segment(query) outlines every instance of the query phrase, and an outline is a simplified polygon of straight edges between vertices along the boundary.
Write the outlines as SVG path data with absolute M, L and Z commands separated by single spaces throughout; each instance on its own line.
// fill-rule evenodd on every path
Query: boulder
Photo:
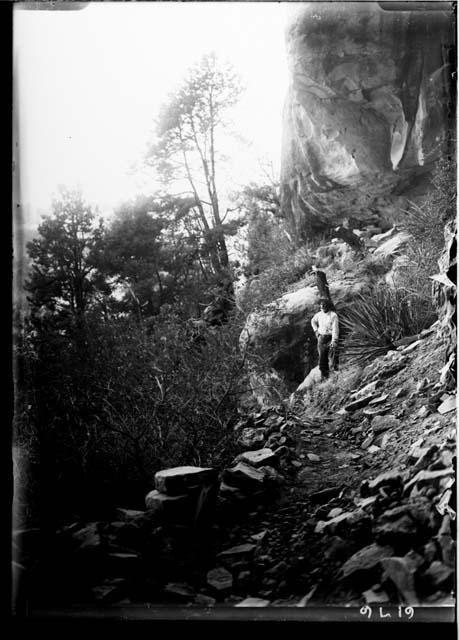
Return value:
M 328 518 L 332 518 L 331 519 L 336 517 L 343 513 L 343 509 L 340 507 L 336 507 L 332 509 L 331 509 L 327 516 Z
M 451 467 L 453 464 L 453 460 L 454 456 L 452 451 L 448 450 L 441 450 L 439 455 L 429 466 L 429 470 L 433 471 L 436 470 L 445 469 Z
M 414 575 L 417 568 L 415 563 L 408 558 L 404 557 L 392 557 L 390 558 L 384 558 L 380 561 L 386 576 L 395 586 L 406 604 L 411 605 L 418 605 L 419 603 L 415 590 Z
M 372 419 L 371 426 L 373 432 L 378 433 L 390 429 L 397 429 L 401 424 L 399 420 L 393 415 L 385 415 L 383 416 L 376 416 Z
M 256 542 L 257 543 L 261 542 L 265 537 L 268 532 L 266 529 L 250 536 L 250 538 Z
M 441 414 L 443 415 L 452 411 L 456 409 L 456 396 L 450 395 L 452 396 L 449 396 L 438 406 L 437 411 Z
M 162 470 L 157 472 L 154 477 L 155 487 L 157 491 L 170 496 L 178 496 L 186 494 L 205 485 L 216 484 L 217 480 L 217 473 L 215 469 L 190 466 L 180 466 L 178 467 Z
M 224 483 L 229 485 L 246 491 L 255 490 L 262 488 L 264 484 L 266 475 L 262 470 L 253 468 L 253 467 L 243 462 L 239 462 L 234 466 L 223 471 L 223 479 Z
M 429 582 L 433 589 L 441 589 L 445 591 L 448 591 L 453 588 L 454 578 L 454 569 L 450 566 L 448 566 L 437 560 L 434 560 L 429 567 L 424 573 L 423 575 Z
M 145 504 L 148 511 L 160 521 L 171 523 L 184 523 L 189 521 L 195 504 L 195 500 L 188 495 L 169 496 L 156 490 L 153 490 L 146 495 Z
M 71 535 L 72 539 L 78 544 L 78 550 L 100 550 L 102 543 L 102 539 L 100 533 L 100 523 L 96 522 L 93 522 L 75 531 Z
M 372 444 L 374 440 L 374 436 L 373 434 L 369 434 L 364 440 L 361 445 L 361 448 L 365 450 L 365 449 L 369 449 L 369 448 Z
M 369 383 L 359 390 L 351 394 L 350 399 L 352 401 L 361 399 L 373 395 L 376 389 L 380 384 L 380 380 L 376 380 Z
M 329 487 L 316 492 L 310 495 L 309 498 L 311 504 L 322 504 L 326 503 L 333 498 L 338 496 L 343 488 L 341 487 L 336 486 L 332 487 Z
M 236 458 L 235 463 L 241 461 L 251 466 L 256 468 L 267 465 L 270 466 L 276 466 L 279 460 L 277 455 L 273 453 L 272 449 L 267 448 L 263 448 L 255 451 L 251 451 L 245 452 L 241 454 Z
M 388 396 L 388 394 L 386 393 L 382 395 L 372 399 L 369 403 L 370 406 L 373 406 L 381 404 L 387 400 Z
M 384 406 L 384 405 L 376 406 L 368 407 L 363 410 L 363 415 L 371 419 L 377 416 L 382 416 L 388 413 L 391 409 L 388 405 Z
M 245 501 L 247 497 L 246 493 L 240 489 L 227 484 L 225 482 L 221 482 L 219 490 L 220 496 L 226 500 L 229 500 L 230 502 L 239 501 Z
M 315 527 L 314 532 L 319 534 L 324 533 L 329 533 L 333 534 L 342 530 L 351 529 L 355 526 L 361 525 L 365 522 L 370 521 L 370 516 L 360 509 L 354 511 L 341 514 L 327 521 L 319 521 Z
M 262 423 L 266 430 L 269 435 L 281 429 L 282 425 L 286 422 L 284 417 L 278 415 L 272 414 L 264 419 Z
M 232 559 L 232 560 L 253 555 L 256 548 L 256 544 L 249 543 L 245 543 L 225 550 L 217 554 L 217 558 L 223 560 L 228 559 Z
M 198 606 L 207 607 L 213 606 L 216 604 L 217 600 L 214 598 L 205 594 L 201 594 L 196 595 L 192 603 Z
M 291 453 L 290 449 L 285 445 L 280 445 L 282 446 L 277 446 L 274 448 L 274 452 L 277 458 L 285 459 L 289 457 Z
M 217 592 L 221 593 L 227 591 L 231 589 L 233 585 L 233 578 L 231 573 L 222 567 L 218 567 L 208 571 L 206 579 L 208 585 Z
M 234 605 L 236 607 L 267 607 L 270 603 L 270 601 L 265 599 L 253 597 L 250 597 L 246 598 L 240 602 Z
M 141 520 L 145 515 L 145 511 L 127 509 L 121 508 L 117 508 L 115 511 L 115 516 L 117 521 L 123 522 L 130 523 L 137 520 Z
M 164 588 L 164 592 L 166 595 L 179 602 L 188 602 L 195 599 L 196 595 L 194 588 L 189 585 L 185 583 L 167 583 Z
M 372 444 L 372 445 L 368 447 L 368 453 L 373 454 L 374 454 L 380 451 L 380 447 L 375 445 L 376 444 Z
M 340 572 L 341 578 L 346 579 L 351 577 L 358 573 L 370 572 L 373 574 L 375 569 L 379 567 L 379 563 L 381 559 L 386 558 L 393 555 L 393 549 L 388 546 L 381 546 L 377 544 L 372 544 L 365 547 L 350 557 L 341 568 Z
M 262 447 L 265 442 L 266 438 L 266 432 L 265 428 L 244 428 L 241 433 L 238 442 L 244 449 L 249 450 L 257 450 Z
M 326 541 L 326 547 L 324 555 L 327 560 L 335 561 L 344 560 L 349 556 L 353 549 L 352 543 L 338 536 L 329 536 Z
M 412 447 L 409 452 L 408 459 L 409 462 L 414 464 L 415 468 L 416 468 L 417 463 L 423 458 L 428 451 L 428 447 Z
M 383 380 L 385 380 L 390 377 L 394 376 L 406 367 L 406 362 L 396 362 L 383 367 L 381 369 L 378 373 L 378 377 Z
M 393 469 L 379 475 L 375 478 L 369 481 L 364 481 L 361 486 L 361 495 L 364 497 L 377 493 L 379 488 L 384 487 L 401 487 L 404 478 L 406 474 L 398 469 Z
M 433 560 L 437 557 L 438 553 L 437 548 L 434 542 L 430 541 L 424 545 L 423 549 L 423 553 L 425 560 L 428 564 L 431 564 Z
M 364 407 L 374 398 L 374 394 L 370 394 L 352 402 L 344 406 L 344 407 L 347 412 L 351 412 L 355 411 Z
M 118 600 L 123 596 L 126 586 L 126 580 L 122 578 L 106 579 L 100 584 L 92 588 L 91 591 L 94 599 L 99 602 L 104 603 L 112 603 Z
M 420 488 L 427 485 L 437 488 L 440 486 L 440 481 L 445 478 L 448 478 L 454 475 L 454 470 L 452 466 L 448 468 L 435 471 L 427 471 L 429 470 L 419 471 L 404 487 L 404 492 L 407 493 L 416 485 Z
M 147 518 L 143 514 L 142 518 L 135 519 L 125 522 L 114 522 L 110 525 L 115 528 L 110 533 L 109 539 L 114 544 L 125 548 L 134 549 L 138 548 L 142 543 L 148 533 L 147 527 L 145 526 L 148 522 Z
M 284 561 L 280 561 L 265 571 L 265 575 L 268 576 L 272 577 L 277 578 L 284 575 L 289 569 L 289 565 L 288 563 Z
M 374 529 L 375 536 L 378 543 L 387 544 L 394 546 L 401 544 L 404 545 L 411 541 L 415 542 L 418 534 L 416 525 L 408 515 L 404 515 L 395 520 L 379 521 L 377 525 Z
M 427 468 L 433 461 L 436 456 L 439 449 L 438 445 L 435 444 L 430 447 L 424 449 L 422 454 L 416 461 L 414 467 L 421 470 Z
M 441 550 L 441 555 L 443 563 L 448 567 L 453 568 L 455 567 L 456 555 L 456 547 L 455 543 L 450 535 L 441 535 L 438 539 Z
M 284 476 L 277 471 L 277 470 L 270 466 L 263 466 L 258 469 L 265 474 L 265 484 L 270 487 L 282 485 L 285 481 Z
M 381 434 L 376 438 L 375 443 L 381 447 L 381 449 L 385 449 L 387 445 L 389 440 L 393 435 L 394 434 L 389 433 L 385 433 Z

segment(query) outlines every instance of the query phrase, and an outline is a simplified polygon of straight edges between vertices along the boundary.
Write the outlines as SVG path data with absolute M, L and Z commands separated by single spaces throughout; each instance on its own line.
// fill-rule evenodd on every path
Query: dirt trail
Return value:
M 439 529 L 441 517 L 434 507 L 443 491 L 442 486 L 427 486 L 405 498 L 401 493 L 380 491 L 375 511 L 373 505 L 364 510 L 364 517 L 357 525 L 335 531 L 319 528 L 330 519 L 359 511 L 363 499 L 361 491 L 362 482 L 394 469 L 402 469 L 411 478 L 416 475 L 415 463 L 418 449 L 444 451 L 449 458 L 446 464 L 435 462 L 438 468 L 446 468 L 455 453 L 455 411 L 443 415 L 436 410 L 442 393 L 436 386 L 436 374 L 441 366 L 440 353 L 434 349 L 436 339 L 431 335 L 408 355 L 392 354 L 369 367 L 364 373 L 359 388 L 369 383 L 377 371 L 384 371 L 378 393 L 387 396 L 385 408 L 381 413 L 395 419 L 395 427 L 387 431 L 387 442 L 371 451 L 364 444 L 371 422 L 361 411 L 343 412 L 342 408 L 350 399 L 341 398 L 341 410 L 317 411 L 304 410 L 287 432 L 294 439 L 289 464 L 281 467 L 285 482 L 278 498 L 270 504 L 253 511 L 221 540 L 221 547 L 226 548 L 256 541 L 256 550 L 250 562 L 242 556 L 230 568 L 236 577 L 236 588 L 229 601 L 242 595 L 265 599 L 272 605 L 294 605 L 306 596 L 311 604 L 362 605 L 362 589 L 337 579 L 344 562 L 362 548 L 375 543 L 375 533 L 384 514 L 391 510 L 401 511 L 418 500 L 422 511 L 432 520 L 432 531 Z M 432 534 L 426 529 L 405 532 L 406 522 L 397 521 L 393 529 L 395 555 L 403 556 L 410 548 L 422 561 L 424 546 Z M 392 602 L 400 602 L 400 595 L 394 591 L 390 596 Z M 444 584 L 439 581 L 438 597 L 443 596 Z M 414 446 L 416 452 L 409 457 Z
M 253 541 L 252 536 L 266 532 L 263 539 L 259 542 L 254 564 L 259 569 L 254 573 L 259 578 L 250 595 L 269 599 L 276 604 L 290 604 L 299 600 L 320 580 L 327 592 L 327 578 L 333 579 L 323 553 L 322 536 L 314 534 L 318 516 L 326 517 L 331 509 L 351 510 L 356 508 L 352 499 L 365 473 L 362 467 L 362 452 L 360 448 L 340 438 L 338 433 L 343 421 L 318 415 L 313 417 L 309 416 L 303 425 L 297 424 L 290 432 L 298 438 L 294 455 L 296 464 L 287 475 L 280 497 L 264 509 L 251 512 L 246 522 L 231 530 L 226 540 L 222 540 L 222 546 L 237 545 Z M 329 497 L 322 500 L 315 495 L 324 490 L 329 490 Z M 317 457 L 308 458 L 308 453 Z

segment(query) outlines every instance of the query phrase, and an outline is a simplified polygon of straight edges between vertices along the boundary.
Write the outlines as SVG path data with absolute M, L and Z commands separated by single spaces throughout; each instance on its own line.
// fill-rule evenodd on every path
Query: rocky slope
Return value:
M 28 568 L 20 585 L 28 595 L 30 610 L 72 607 L 118 610 L 129 616 L 130 607 L 163 605 L 199 608 L 238 606 L 304 606 L 376 604 L 437 605 L 453 604 L 455 556 L 455 396 L 446 392 L 438 380 L 443 361 L 434 327 L 415 341 L 378 359 L 357 374 L 341 379 L 338 374 L 317 386 L 314 396 L 298 396 L 288 409 L 281 405 L 245 418 L 236 428 L 242 453 L 220 477 L 217 502 L 194 492 L 201 486 L 216 488 L 216 472 L 188 467 L 157 474 L 156 489 L 147 495 L 145 512 L 119 509 L 111 522 L 74 522 L 47 540 L 34 566 L 21 557 L 21 566 Z M 40 543 L 40 531 L 16 532 L 16 543 L 25 551 Z M 199 515 L 204 521 L 196 525 L 196 501 L 192 510 L 183 507 L 200 495 Z
M 351 232 L 353 236 L 361 241 L 361 248 L 356 249 L 335 237 L 329 244 L 317 248 L 311 258 L 315 263 L 316 270 L 311 270 L 283 296 L 249 315 L 240 337 L 240 347 L 261 356 L 269 367 L 284 380 L 290 390 L 294 390 L 305 378 L 317 362 L 316 340 L 311 325 L 312 316 L 318 311 L 320 294 L 316 276 L 317 270 L 325 270 L 331 298 L 339 314 L 351 305 L 356 296 L 363 295 L 373 286 L 386 282 L 392 285 L 397 281 L 399 273 L 403 274 L 407 266 L 405 252 L 410 235 L 393 227 L 385 233 L 371 225 L 362 231 L 362 238 Z
M 300 238 L 350 216 L 365 222 L 380 216 L 389 226 L 405 207 L 408 199 L 414 200 L 426 189 L 432 164 L 443 147 L 448 129 L 452 127 L 452 87 L 454 20 L 451 11 L 430 10 L 420 11 L 391 11 L 378 2 L 339 3 L 304 3 L 292 10 L 286 35 L 291 80 L 284 111 L 282 163 L 282 207 Z

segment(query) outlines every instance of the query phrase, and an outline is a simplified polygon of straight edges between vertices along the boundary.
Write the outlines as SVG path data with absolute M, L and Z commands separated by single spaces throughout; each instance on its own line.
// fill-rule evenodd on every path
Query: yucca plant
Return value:
M 340 315 L 340 324 L 345 335 L 343 343 L 343 351 L 349 364 L 355 364 L 364 365 L 375 358 L 384 354 L 395 347 L 394 343 L 401 338 L 417 334 L 423 329 L 429 327 L 436 319 L 436 314 L 430 298 L 408 291 L 403 288 L 394 288 L 387 286 L 381 286 L 364 296 L 360 295 L 355 298 L 351 306 L 342 311 Z

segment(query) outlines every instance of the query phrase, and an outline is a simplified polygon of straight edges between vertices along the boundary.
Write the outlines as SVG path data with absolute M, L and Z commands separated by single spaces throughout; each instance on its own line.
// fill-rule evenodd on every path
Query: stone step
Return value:
M 172 496 L 178 496 L 186 494 L 206 485 L 216 484 L 217 480 L 217 471 L 211 468 L 204 468 L 192 466 L 181 466 L 158 471 L 155 475 L 154 479 L 156 491 Z

